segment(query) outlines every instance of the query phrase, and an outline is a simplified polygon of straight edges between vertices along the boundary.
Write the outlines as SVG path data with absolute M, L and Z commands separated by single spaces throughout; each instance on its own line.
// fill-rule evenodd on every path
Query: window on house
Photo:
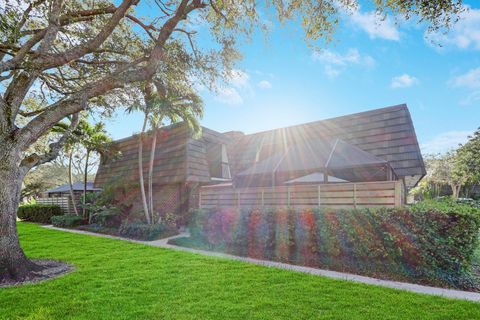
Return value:
M 212 143 L 207 146 L 207 158 L 209 166 L 210 175 L 212 178 L 231 179 L 230 166 L 229 168 L 227 149 L 225 144 Z

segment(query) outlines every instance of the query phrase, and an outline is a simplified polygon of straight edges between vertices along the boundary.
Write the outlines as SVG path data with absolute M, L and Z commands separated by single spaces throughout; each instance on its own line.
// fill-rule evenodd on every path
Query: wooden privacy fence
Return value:
M 332 184 L 310 185 L 283 186 L 263 188 L 248 188 L 236 189 L 231 186 L 205 186 L 200 189 L 199 200 L 199 207 L 204 209 L 220 207 L 245 207 L 247 208 L 264 206 L 271 207 L 279 206 L 300 207 L 327 207 L 336 209 L 347 208 L 382 207 L 394 207 L 404 204 L 404 194 L 403 183 L 400 181 L 383 181 L 379 182 L 345 183 Z
M 36 201 L 37 203 L 42 204 L 57 205 L 61 207 L 65 214 L 74 214 L 74 211 L 70 201 L 70 197 L 53 197 L 49 198 L 45 197 L 46 198 L 37 198 Z

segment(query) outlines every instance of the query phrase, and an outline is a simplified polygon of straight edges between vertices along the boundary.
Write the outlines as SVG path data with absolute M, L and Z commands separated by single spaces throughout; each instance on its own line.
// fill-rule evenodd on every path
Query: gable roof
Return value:
M 245 170 L 238 173 L 237 176 L 261 174 L 279 172 L 286 172 L 306 170 L 331 169 L 336 169 L 360 167 L 379 164 L 387 164 L 387 161 L 374 156 L 337 138 L 336 140 L 319 138 L 321 139 L 303 141 L 298 144 L 294 144 L 285 149 L 285 151 L 276 154 L 264 160 L 254 164 Z
M 70 187 L 68 183 L 63 185 L 47 190 L 47 193 L 57 193 L 68 192 L 70 191 Z M 84 182 L 75 182 L 71 184 L 74 191 L 83 191 L 84 186 Z M 93 182 L 87 182 L 87 191 L 100 191 L 103 189 L 99 188 L 95 188 Z
M 346 143 L 389 163 L 398 177 L 405 178 L 407 187 L 413 187 L 426 173 L 424 164 L 409 111 L 405 104 L 388 107 L 304 124 L 246 135 L 236 139 L 229 150 L 231 156 L 234 172 L 240 172 L 251 166 L 260 152 L 268 156 L 283 152 L 289 146 L 302 143 L 307 140 L 331 140 L 337 138 L 342 140 Z

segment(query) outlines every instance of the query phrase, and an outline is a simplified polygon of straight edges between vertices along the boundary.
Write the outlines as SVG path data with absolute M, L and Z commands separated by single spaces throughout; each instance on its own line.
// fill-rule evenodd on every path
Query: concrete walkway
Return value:
M 189 248 L 168 244 L 168 240 L 180 237 L 188 237 L 189 233 L 184 233 L 171 237 L 154 241 L 142 241 L 84 231 L 80 230 L 66 229 L 49 226 L 43 226 L 49 229 L 67 232 L 94 236 L 122 240 L 157 247 L 171 249 L 209 256 L 218 257 L 256 264 L 258 265 L 283 269 L 336 279 L 345 280 L 384 287 L 424 294 L 441 296 L 448 298 L 459 299 L 480 302 L 480 293 L 426 286 L 408 283 L 378 279 L 369 277 L 339 272 L 294 265 L 271 261 L 262 260 L 203 250 Z

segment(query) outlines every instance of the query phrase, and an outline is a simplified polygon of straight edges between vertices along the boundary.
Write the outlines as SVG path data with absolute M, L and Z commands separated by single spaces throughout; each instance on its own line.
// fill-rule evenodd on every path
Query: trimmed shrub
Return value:
M 139 222 L 124 222 L 120 227 L 119 234 L 124 237 L 140 240 L 150 241 L 176 234 L 176 231 L 168 228 L 163 224 L 156 224 L 150 225 L 145 223 Z
M 63 211 L 58 205 L 40 204 L 30 204 L 24 205 L 19 206 L 17 213 L 17 217 L 22 220 L 32 222 L 42 223 L 46 224 L 50 223 L 52 216 L 58 216 L 63 215 Z
M 206 229 L 207 226 L 208 216 L 211 212 L 206 210 L 200 209 L 194 209 L 192 215 L 192 217 L 189 224 L 189 228 L 191 237 L 208 244 L 206 237 L 208 233 Z
M 336 210 L 319 208 L 306 210 L 278 209 L 274 210 L 262 209 L 247 210 L 227 209 L 205 211 L 201 210 L 193 218 L 192 238 L 218 249 L 240 255 L 275 260 L 375 276 L 385 276 L 400 280 L 415 280 L 436 285 L 448 285 L 461 288 L 473 288 L 469 275 L 473 253 L 478 244 L 480 221 L 480 209 L 458 204 L 452 201 L 442 202 L 428 201 L 410 207 L 345 210 Z
M 274 258 L 275 232 L 275 226 L 274 211 L 267 209 L 263 211 L 259 209 L 256 209 L 251 212 L 249 217 L 247 245 L 248 247 L 248 256 L 261 259 L 270 259 Z
M 294 253 L 295 249 L 294 235 L 295 231 L 295 225 L 294 225 L 296 213 L 293 209 L 289 209 L 281 208 L 274 212 L 275 233 L 274 248 L 274 257 L 280 261 L 286 262 L 290 261 Z
M 317 260 L 317 255 L 318 251 L 317 246 L 317 237 L 316 218 L 315 213 L 311 210 L 305 210 L 298 213 L 295 222 L 295 238 L 294 242 L 296 245 L 294 260 L 297 261 L 303 265 L 311 266 L 316 264 Z
M 70 228 L 78 226 L 83 224 L 86 222 L 82 217 L 75 215 L 65 215 L 61 216 L 53 216 L 51 219 L 52 224 L 56 227 L 65 228 Z
M 238 213 L 238 217 L 237 222 L 233 230 L 233 234 L 232 253 L 243 256 L 248 256 L 248 242 L 244 240 L 248 238 L 248 222 L 250 218 L 250 210 L 240 210 Z

